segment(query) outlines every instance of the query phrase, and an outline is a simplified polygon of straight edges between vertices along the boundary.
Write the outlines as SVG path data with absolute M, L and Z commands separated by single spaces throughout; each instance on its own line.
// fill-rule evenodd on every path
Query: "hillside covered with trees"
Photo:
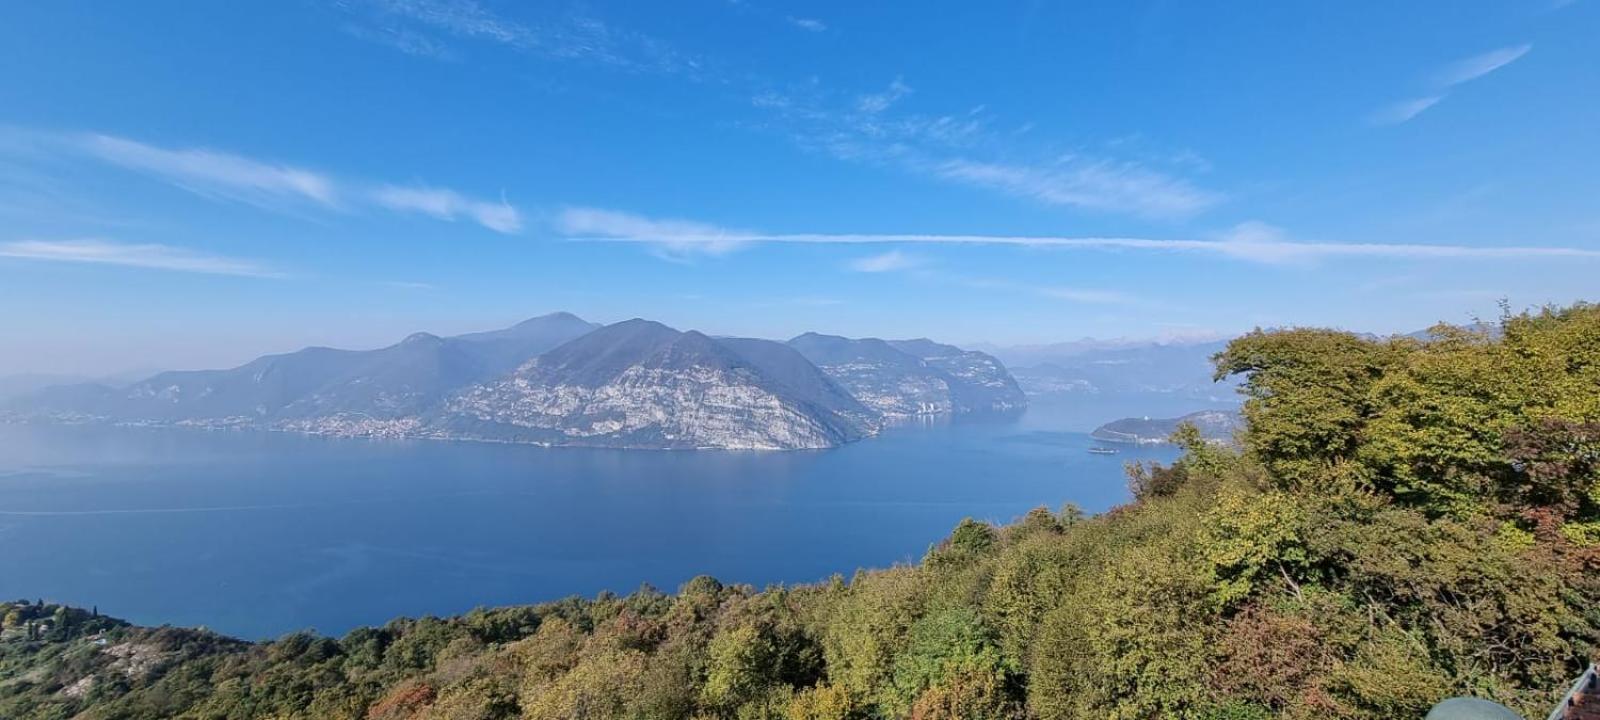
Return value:
M 698 577 L 671 596 L 655 591 L 472 612 L 456 618 L 403 619 L 334 638 L 297 633 L 269 643 L 245 643 L 198 630 L 132 627 L 86 612 L 30 601 L 0 605 L 0 718 L 786 718 L 797 720 L 840 718 L 1196 718 L 1418 718 L 1449 694 L 1481 695 L 1541 718 L 1600 647 L 1600 307 L 1579 306 L 1506 317 L 1496 334 L 1439 328 L 1429 339 L 1377 339 L 1323 329 L 1255 332 L 1235 340 L 1216 357 L 1218 377 L 1243 376 L 1247 427 L 1240 451 L 1215 447 L 1180 429 L 1188 453 L 1172 466 L 1130 468 L 1133 501 L 1101 516 L 1040 508 L 1004 527 L 966 520 L 915 565 L 863 572 L 815 585 L 757 590 Z

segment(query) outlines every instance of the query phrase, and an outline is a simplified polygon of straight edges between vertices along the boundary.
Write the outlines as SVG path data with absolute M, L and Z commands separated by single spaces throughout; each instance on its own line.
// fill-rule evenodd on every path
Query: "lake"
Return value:
M 402 615 L 455 614 L 479 606 L 530 603 L 609 590 L 626 594 L 646 582 L 669 591 L 698 573 L 755 585 L 819 581 L 837 573 L 916 560 L 965 516 L 1006 522 L 1037 506 L 1074 502 L 1094 513 L 1128 498 L 1122 464 L 1137 459 L 1173 460 L 1170 447 L 1125 448 L 1118 456 L 1091 455 L 1079 410 L 1041 407 L 1012 418 L 969 419 L 896 428 L 874 438 L 829 451 L 779 453 L 616 451 L 447 442 L 348 440 L 269 433 L 0 424 L 0 598 L 39 597 L 98 609 L 141 624 L 201 625 L 245 638 L 264 638 L 307 627 L 335 634 Z

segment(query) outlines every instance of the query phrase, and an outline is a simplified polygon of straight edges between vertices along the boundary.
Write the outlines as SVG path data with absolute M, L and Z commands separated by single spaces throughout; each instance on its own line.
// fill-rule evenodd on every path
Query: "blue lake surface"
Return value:
M 626 594 L 646 582 L 669 591 L 698 573 L 750 584 L 813 582 L 840 573 L 916 560 L 964 516 L 1006 522 L 1033 508 L 1073 502 L 1095 513 L 1127 499 L 1123 463 L 1143 459 L 1170 461 L 1177 453 L 1169 447 L 1126 448 L 1117 456 L 1094 455 L 1073 409 L 1035 408 L 1018 417 L 907 426 L 831 451 L 782 453 L 613 451 L 447 442 L 342 440 L 283 434 L 0 424 L 0 598 L 37 597 L 87 606 L 143 624 L 201 625 L 240 637 L 263 638 L 306 627 L 333 634 L 403 615 L 454 614 L 479 606 L 530 603 L 609 590 Z

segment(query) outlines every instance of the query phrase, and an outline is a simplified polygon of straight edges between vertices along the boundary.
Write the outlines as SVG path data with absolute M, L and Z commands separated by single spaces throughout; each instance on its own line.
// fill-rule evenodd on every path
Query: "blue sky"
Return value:
M 1299 3 L 1248 2 L 854 3 L 687 0 L 671 3 L 492 3 L 485 0 L 307 0 L 277 3 L 9 3 L 0 21 L 0 371 L 94 372 L 227 365 L 309 344 L 378 347 L 417 329 L 448 333 L 490 328 L 558 309 L 603 322 L 643 316 L 713 333 L 784 337 L 805 331 L 1014 343 L 1097 337 L 1196 338 L 1293 323 L 1393 332 L 1494 314 L 1501 297 L 1518 307 L 1594 297 L 1600 266 L 1600 4 L 1591 0 Z

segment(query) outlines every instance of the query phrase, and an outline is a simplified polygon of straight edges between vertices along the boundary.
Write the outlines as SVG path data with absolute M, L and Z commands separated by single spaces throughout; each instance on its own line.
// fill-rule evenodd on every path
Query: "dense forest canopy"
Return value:
M 1494 698 L 1533 718 L 1547 713 L 1600 643 L 1600 308 L 1584 305 L 1505 317 L 1495 333 L 1439 327 L 1425 341 L 1303 329 L 1252 333 L 1233 341 L 1216 359 L 1218 377 L 1243 375 L 1247 424 L 1238 452 L 1201 442 L 1193 430 L 1179 430 L 1187 454 L 1174 465 L 1130 468 L 1134 501 L 1098 517 L 1040 508 L 1004 527 L 966 520 L 915 565 L 866 572 L 815 585 L 757 590 L 697 577 L 672 596 L 655 591 L 477 611 L 455 618 L 402 619 L 333 639 L 302 632 L 268 643 L 244 643 L 197 630 L 135 628 L 88 612 L 28 600 L 0 605 L 0 718 L 791 718 L 1041 718 L 1418 718 L 1439 699 L 1460 693 Z

